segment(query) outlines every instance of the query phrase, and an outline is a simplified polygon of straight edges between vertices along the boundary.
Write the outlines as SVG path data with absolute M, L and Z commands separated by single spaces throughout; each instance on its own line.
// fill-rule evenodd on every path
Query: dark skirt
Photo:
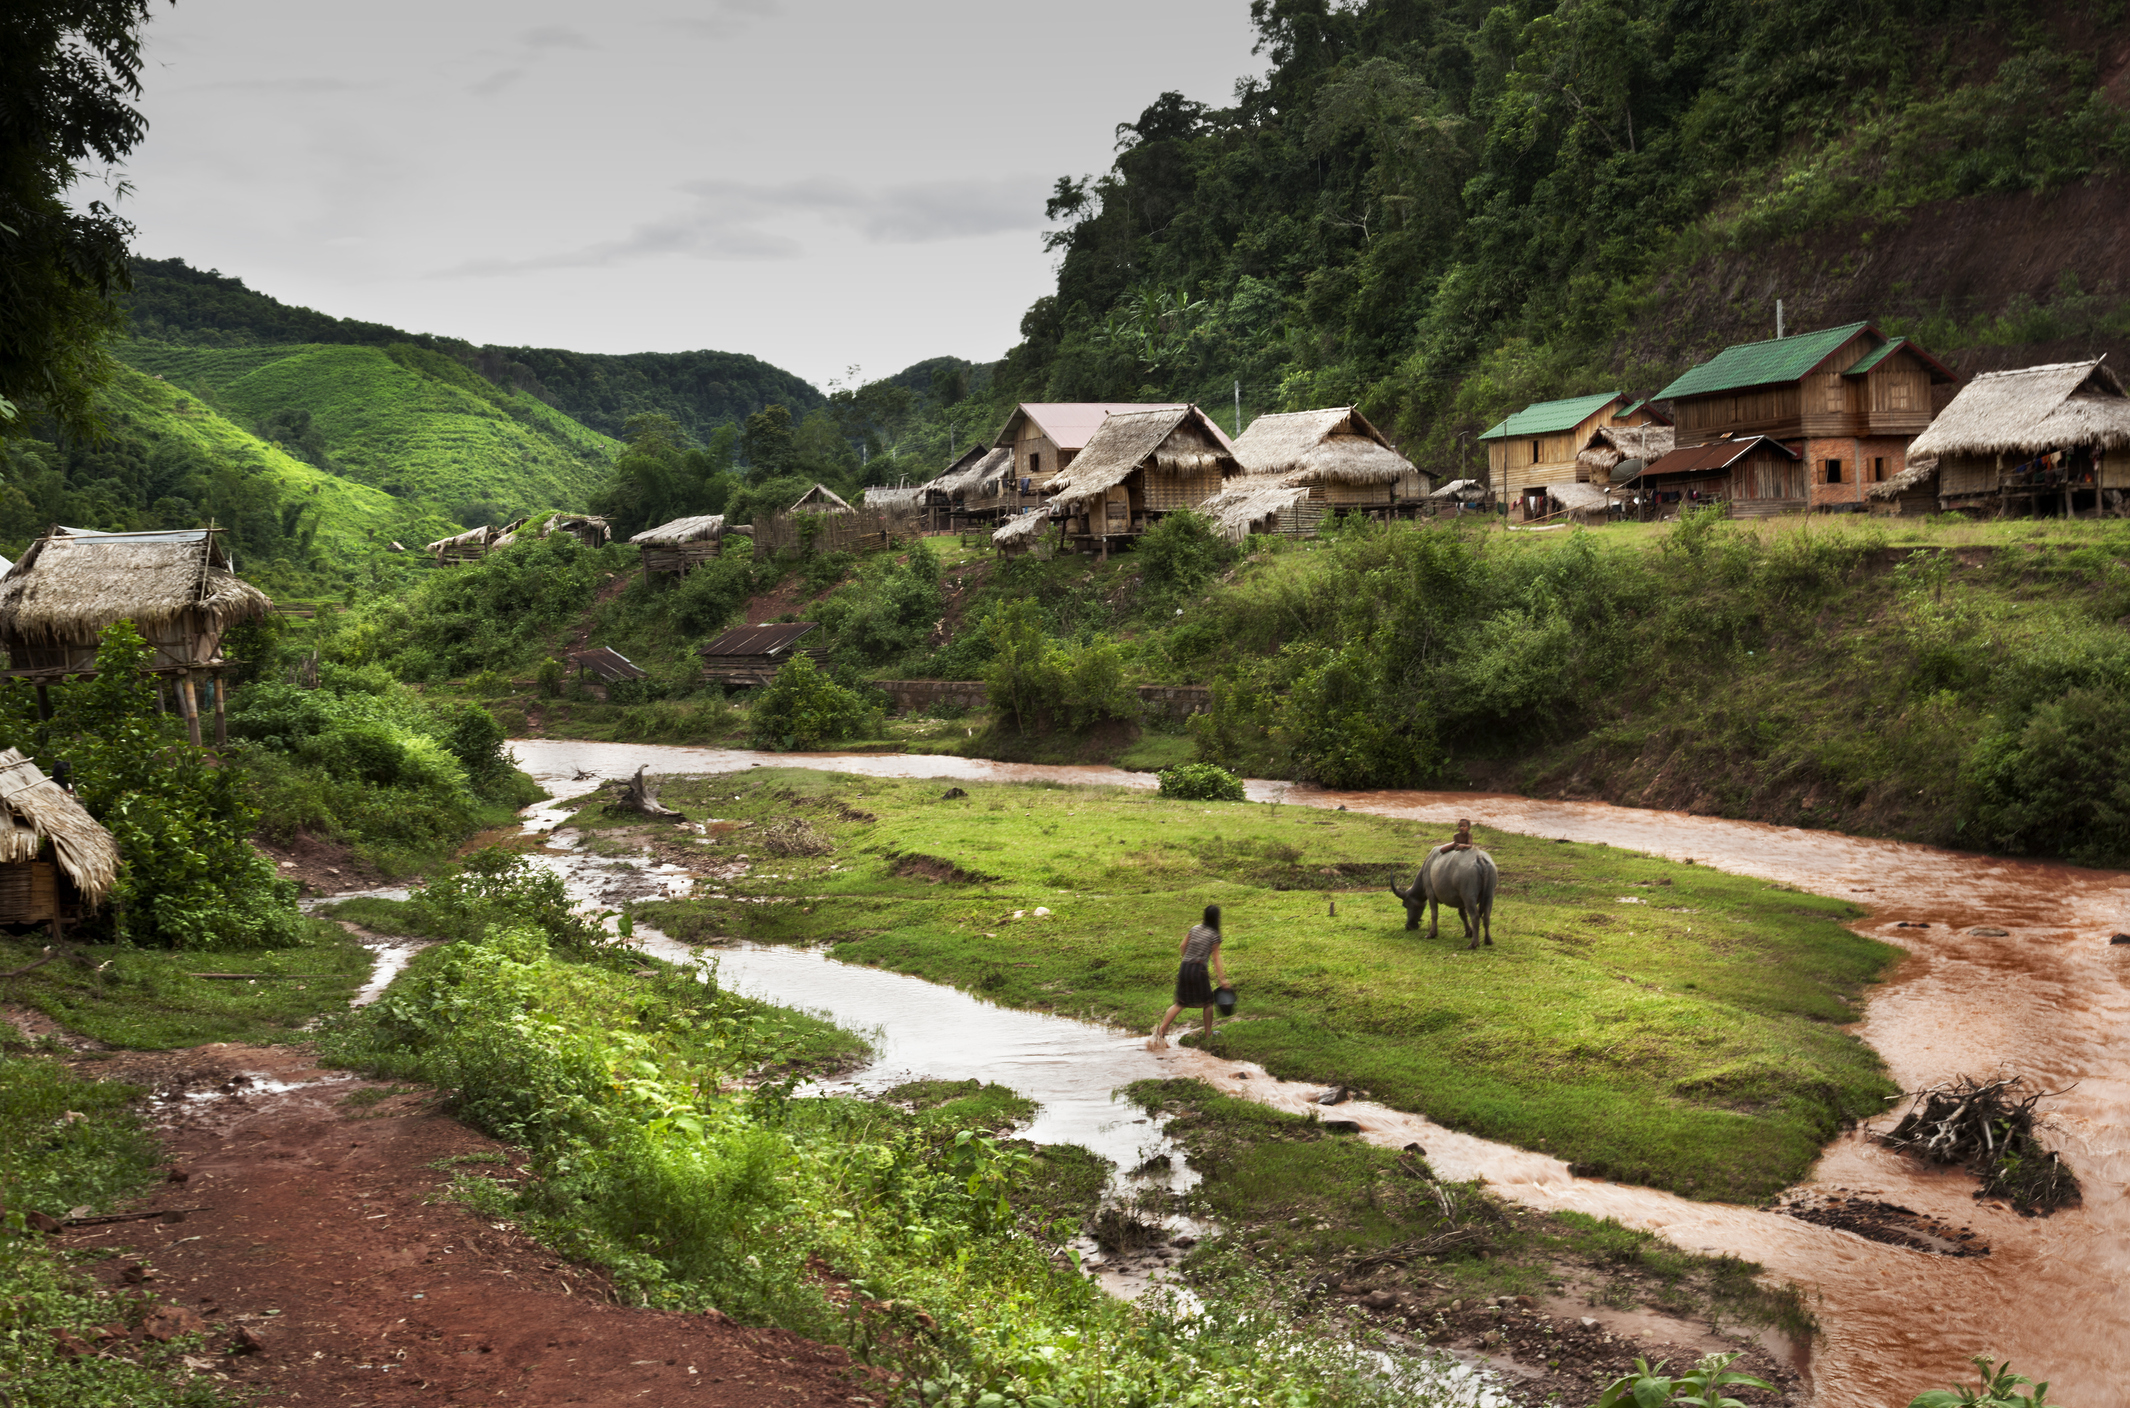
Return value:
M 1213 1004 L 1213 990 L 1209 980 L 1207 963 L 1203 961 L 1186 961 L 1180 965 L 1176 979 L 1174 1000 L 1176 1005 L 1188 1008 L 1202 1008 Z

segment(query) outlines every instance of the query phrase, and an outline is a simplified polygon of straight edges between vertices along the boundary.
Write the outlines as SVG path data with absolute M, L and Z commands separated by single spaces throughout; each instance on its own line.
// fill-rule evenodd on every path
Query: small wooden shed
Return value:
M 646 574 L 670 573 L 683 576 L 694 567 L 721 555 L 723 539 L 727 533 L 745 531 L 728 527 L 724 515 L 702 515 L 677 519 L 637 533 L 628 540 L 641 548 L 641 563 Z
M 603 682 L 612 683 L 646 678 L 648 672 L 611 648 L 595 647 L 567 653 L 567 658 L 578 666 L 580 679 L 587 672 L 598 676 Z
M 2032 512 L 2120 511 L 2130 483 L 2130 396 L 2115 373 L 2097 359 L 1978 374 L 1908 447 L 1912 458 L 1938 461 L 1938 497 L 1947 508 Z
M 587 547 L 595 548 L 603 546 L 612 540 L 612 527 L 605 518 L 597 515 L 561 512 L 552 514 L 541 527 L 540 534 L 542 538 L 558 534 L 564 534 L 572 537 Z
M 1065 541 L 1097 546 L 1105 557 L 1111 540 L 1127 541 L 1140 535 L 1166 512 L 1197 507 L 1221 492 L 1227 479 L 1242 474 L 1242 464 L 1203 412 L 1196 405 L 1110 414 L 1076 455 L 1069 469 L 1052 482 L 1053 515 L 1063 518 Z
M 9 653 L 8 677 L 32 680 L 42 693 L 50 683 L 94 675 L 101 631 L 120 620 L 131 620 L 153 650 L 147 672 L 176 680 L 180 708 L 195 744 L 201 743 L 197 685 L 199 677 L 221 679 L 221 636 L 230 625 L 266 615 L 274 605 L 265 594 L 236 575 L 215 528 L 105 534 L 57 527 L 34 543 L 0 581 L 0 643 Z M 227 743 L 224 690 L 214 690 L 216 744 Z
M 1867 485 L 1868 512 L 1874 516 L 1920 516 L 1938 511 L 1938 461 L 1931 459 L 1912 462 L 1892 479 Z
M 798 641 L 817 628 L 817 623 L 799 622 L 734 627 L 700 648 L 703 681 L 731 687 L 765 686 L 773 680 L 778 669 L 799 650 Z M 806 654 L 818 656 L 821 652 L 807 649 Z
M 1250 475 L 1276 476 L 1287 485 L 1307 488 L 1309 500 L 1335 511 L 1351 508 L 1387 509 L 1396 504 L 1417 505 L 1425 498 L 1430 481 L 1353 406 L 1259 416 L 1234 443 L 1234 451 Z
M 1577 458 L 1577 480 L 1605 487 L 1631 479 L 1645 467 L 1672 452 L 1675 446 L 1675 432 L 1671 426 L 1658 422 L 1630 425 L 1600 425 L 1592 431 Z
M 18 750 L 0 751 L 0 926 L 48 926 L 56 939 L 63 936 L 65 926 L 100 909 L 115 882 L 121 857 L 114 839 L 71 794 L 51 780 Z
M 1239 543 L 1254 535 L 1314 536 L 1325 512 L 1322 504 L 1311 502 L 1311 486 L 1284 482 L 1280 475 L 1247 474 L 1230 480 L 1220 494 L 1201 505 L 1199 511 L 1212 518 L 1226 537 Z
M 1053 522 L 1046 511 L 1032 510 L 1006 517 L 992 532 L 993 547 L 1003 556 L 1012 557 L 1034 550 L 1044 532 Z

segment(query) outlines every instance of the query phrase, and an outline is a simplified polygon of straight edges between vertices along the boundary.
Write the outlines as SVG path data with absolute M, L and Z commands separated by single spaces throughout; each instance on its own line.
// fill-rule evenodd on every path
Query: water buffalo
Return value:
M 1490 855 L 1482 849 L 1455 850 L 1441 845 L 1427 853 L 1409 890 L 1392 885 L 1391 890 L 1407 907 L 1407 931 L 1417 930 L 1423 910 L 1429 910 L 1429 938 L 1438 936 L 1439 907 L 1445 903 L 1458 912 L 1473 950 L 1483 941 L 1491 946 L 1491 911 L 1498 885 L 1498 870 Z

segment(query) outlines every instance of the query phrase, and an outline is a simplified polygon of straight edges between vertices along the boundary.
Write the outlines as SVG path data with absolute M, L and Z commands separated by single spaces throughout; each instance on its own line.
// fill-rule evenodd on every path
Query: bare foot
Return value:
M 1168 1049 L 1169 1045 L 1162 1030 L 1157 1028 L 1152 1034 L 1146 1044 L 1146 1049 L 1150 1051 L 1159 1051 Z

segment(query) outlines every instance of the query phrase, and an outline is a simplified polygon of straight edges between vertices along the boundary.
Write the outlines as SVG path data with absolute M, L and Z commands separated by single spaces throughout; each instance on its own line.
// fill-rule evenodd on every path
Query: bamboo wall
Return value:
M 910 504 L 890 507 L 859 507 L 846 512 L 815 514 L 777 514 L 754 524 L 754 553 L 759 558 L 784 553 L 878 550 L 920 536 L 923 530 L 918 510 Z

